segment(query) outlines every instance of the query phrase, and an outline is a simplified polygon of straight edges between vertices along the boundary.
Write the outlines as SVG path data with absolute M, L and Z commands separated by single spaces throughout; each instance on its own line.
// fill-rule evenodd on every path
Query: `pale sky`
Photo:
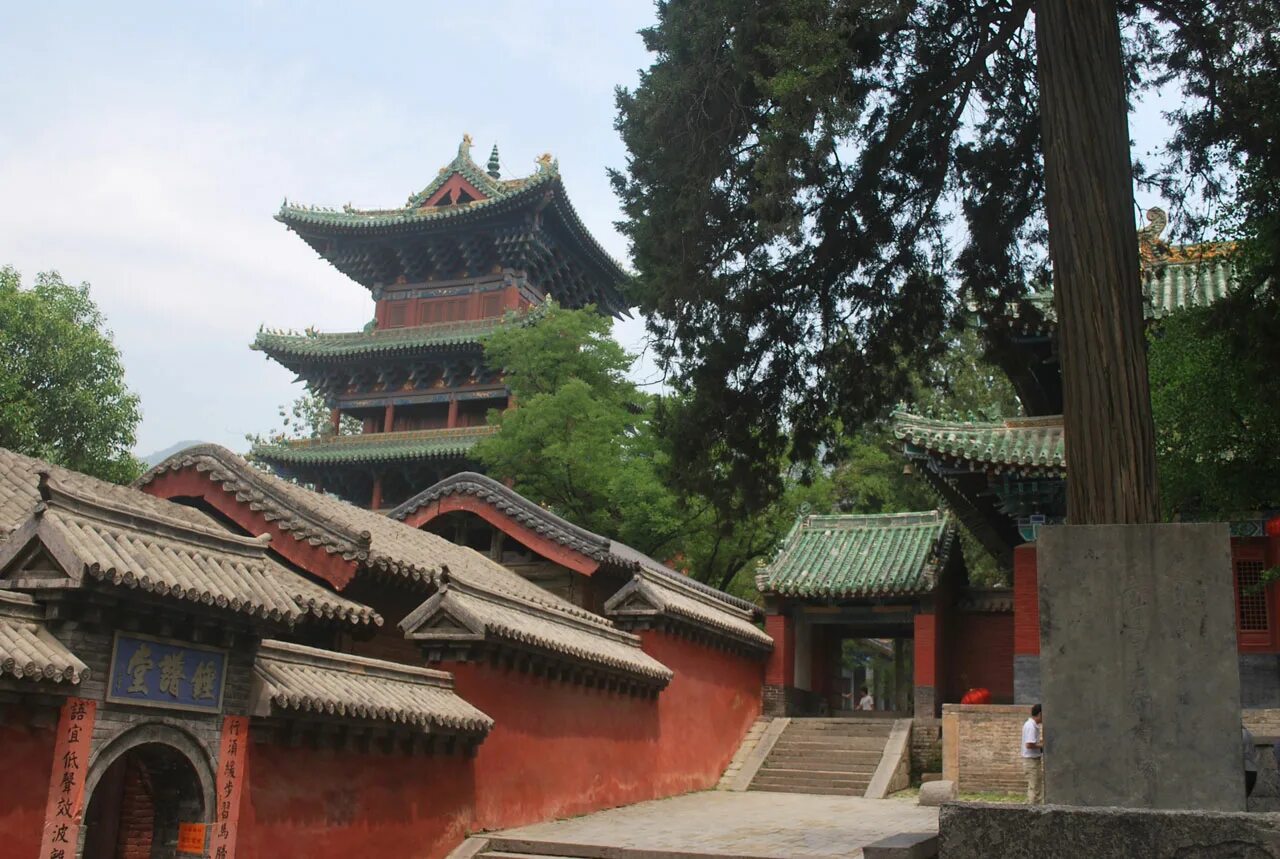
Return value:
M 588 229 L 617 259 L 627 262 L 627 245 L 612 225 L 621 215 L 604 170 L 625 165 L 625 151 L 614 129 L 614 85 L 632 86 L 649 59 L 636 32 L 653 21 L 652 0 L 490 0 L 404 3 L 236 2 L 73 3 L 50 1 L 0 7 L 0 264 L 14 264 L 29 282 L 39 270 L 57 269 L 70 282 L 89 281 L 123 355 L 128 385 L 141 396 L 144 415 L 135 451 L 144 455 L 185 439 L 212 441 L 243 451 L 245 434 L 274 428 L 277 408 L 302 393 L 290 372 L 247 348 L 259 326 L 357 330 L 373 315 L 369 292 L 332 268 L 272 217 L 283 201 L 372 208 L 401 205 L 453 157 L 464 132 L 472 134 L 479 162 L 499 143 L 504 176 L 532 173 L 535 157 L 548 150 L 558 158 L 568 193 Z M 635 319 L 615 325 L 615 334 L 634 352 L 643 347 L 643 324 Z M 648 361 L 635 375 L 653 378 Z

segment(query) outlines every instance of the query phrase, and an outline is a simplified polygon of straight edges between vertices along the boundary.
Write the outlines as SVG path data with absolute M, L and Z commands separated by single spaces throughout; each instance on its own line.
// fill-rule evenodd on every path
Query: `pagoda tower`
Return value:
M 546 154 L 537 159 L 537 171 L 520 179 L 502 179 L 496 144 L 484 170 L 471 159 L 471 138 L 465 135 L 455 158 L 401 208 L 376 210 L 330 209 L 285 203 L 276 217 L 340 271 L 372 293 L 376 318 L 362 330 L 342 333 L 260 331 L 252 346 L 291 370 L 331 407 L 334 433 L 320 438 L 254 446 L 252 455 L 282 474 L 372 509 L 389 508 L 456 471 L 476 468 L 467 451 L 488 432 L 486 412 L 512 405 L 498 368 L 484 366 L 482 344 L 485 336 L 503 325 L 522 324 L 551 297 L 570 309 L 592 304 L 602 313 L 619 316 L 628 308 L 622 293 L 627 274 L 588 233 L 567 197 L 556 161 Z M 337 434 L 343 416 L 360 421 L 360 434 Z

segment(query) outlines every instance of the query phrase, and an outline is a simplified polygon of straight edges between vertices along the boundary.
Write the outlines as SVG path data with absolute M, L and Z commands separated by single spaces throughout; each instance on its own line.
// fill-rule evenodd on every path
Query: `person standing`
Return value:
M 875 703 L 873 697 L 871 696 L 867 687 L 863 686 L 860 690 L 861 695 L 857 707 L 858 711 L 874 711 L 875 707 Z
M 1044 780 L 1043 763 L 1042 708 L 1040 704 L 1035 704 L 1031 710 L 1031 714 L 1022 727 L 1021 751 L 1022 761 L 1027 783 L 1027 803 L 1040 805 L 1043 801 L 1043 788 Z

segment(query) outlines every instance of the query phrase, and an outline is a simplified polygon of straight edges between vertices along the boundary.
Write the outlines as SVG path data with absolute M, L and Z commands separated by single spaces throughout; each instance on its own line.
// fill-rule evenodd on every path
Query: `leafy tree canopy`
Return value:
M 1280 382 L 1264 351 L 1241 352 L 1231 347 L 1232 336 L 1217 323 L 1216 309 L 1195 309 L 1174 314 L 1153 331 L 1149 349 L 1150 376 L 1163 500 L 1166 515 L 1196 518 L 1225 516 L 1280 506 L 1280 461 L 1275 454 L 1280 445 Z
M 784 483 L 772 464 L 787 452 L 800 461 L 833 447 L 842 426 L 863 426 L 908 392 L 916 373 L 935 359 L 960 296 L 990 316 L 1046 277 L 1044 183 L 1032 0 L 929 0 L 912 4 L 798 0 L 705 0 L 695 3 L 658 3 L 658 24 L 642 33 L 654 60 L 634 91 L 619 90 L 617 124 L 630 153 L 626 171 L 613 173 L 638 274 L 635 293 L 685 407 L 669 416 L 677 474 L 698 475 L 691 465 L 712 459 L 733 490 L 718 501 L 757 507 L 780 493 Z M 1239 166 L 1273 160 L 1280 145 L 1255 129 L 1268 101 L 1257 96 L 1275 62 L 1275 4 L 1236 0 L 1125 0 L 1120 5 L 1131 92 L 1162 85 L 1178 85 L 1187 97 L 1172 117 L 1179 128 L 1160 164 L 1138 175 L 1180 201 L 1193 186 L 1209 201 Z
M 312 439 L 333 435 L 332 410 L 323 397 L 309 388 L 291 404 L 279 406 L 277 410 L 279 425 L 267 433 L 249 433 L 244 437 L 252 445 L 268 445 L 296 439 Z M 360 421 L 348 415 L 342 415 L 337 434 L 344 435 L 359 434 L 362 428 Z
M 114 482 L 127 483 L 141 474 L 141 465 L 130 453 L 141 416 L 138 397 L 126 388 L 122 363 L 104 318 L 90 297 L 89 284 L 69 285 L 55 271 L 38 274 L 31 288 L 23 288 L 19 273 L 10 266 L 0 267 L 0 446 Z
M 633 358 L 610 337 L 610 321 L 589 309 L 568 311 L 551 304 L 534 324 L 508 327 L 492 335 L 486 344 L 486 362 L 505 368 L 506 380 L 518 399 L 518 408 L 489 415 L 502 431 L 480 442 L 473 451 L 492 477 L 511 480 L 518 491 L 579 525 L 686 569 L 708 583 L 751 597 L 756 561 L 768 558 L 801 511 L 871 513 L 929 509 L 938 503 L 918 479 L 906 474 L 888 430 L 881 425 L 843 434 L 831 459 L 839 464 L 807 472 L 775 462 L 784 488 L 780 498 L 749 515 L 728 514 L 705 493 L 687 488 L 711 480 L 704 471 L 700 480 L 677 480 L 671 471 L 675 458 L 655 416 L 659 406 L 672 413 L 684 406 L 678 395 L 660 399 L 641 391 L 624 376 Z M 964 334 L 920 391 L 920 399 L 963 411 L 990 408 L 994 397 L 1010 396 L 1008 386 L 980 360 L 976 339 Z M 965 550 L 981 581 L 999 580 L 1001 574 L 976 546 Z

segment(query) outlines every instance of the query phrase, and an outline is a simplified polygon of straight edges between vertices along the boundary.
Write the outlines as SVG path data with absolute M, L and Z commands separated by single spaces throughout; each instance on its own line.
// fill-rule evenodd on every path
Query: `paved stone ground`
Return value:
M 861 846 L 900 832 L 937 832 L 938 808 L 919 808 L 912 801 L 872 800 L 857 797 L 804 795 L 779 793 L 709 791 L 618 808 L 571 819 L 528 826 L 492 834 L 506 837 L 588 845 L 691 852 L 771 859 L 791 857 L 862 857 Z

